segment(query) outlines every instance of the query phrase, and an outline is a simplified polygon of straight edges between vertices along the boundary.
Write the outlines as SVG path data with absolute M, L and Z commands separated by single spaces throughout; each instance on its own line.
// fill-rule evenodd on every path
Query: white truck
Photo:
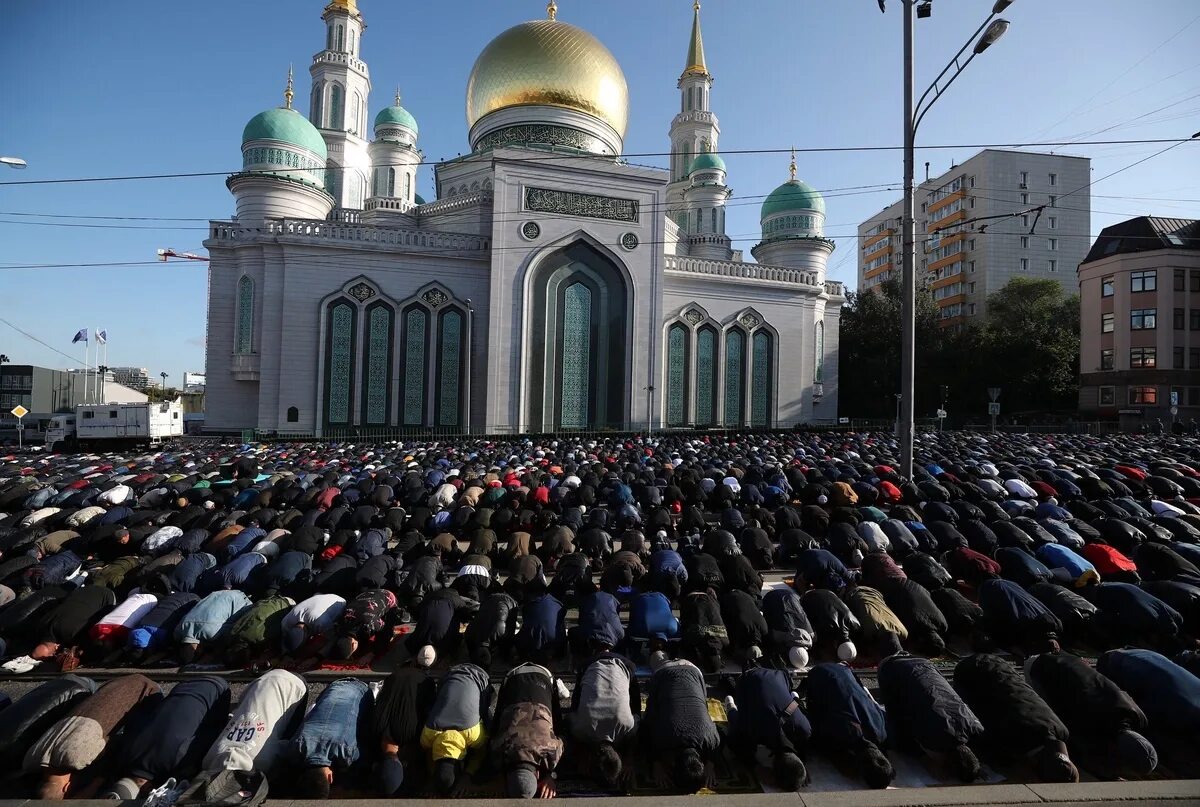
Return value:
M 114 448 L 136 445 L 157 445 L 165 439 L 184 435 L 183 407 L 179 401 L 156 403 L 133 403 L 87 404 L 78 406 L 73 414 L 61 414 L 53 417 L 46 433 L 46 452 L 82 448 Z

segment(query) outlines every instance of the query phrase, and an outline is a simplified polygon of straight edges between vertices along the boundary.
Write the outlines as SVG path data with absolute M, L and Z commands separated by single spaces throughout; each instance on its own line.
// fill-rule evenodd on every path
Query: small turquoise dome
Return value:
M 325 142 L 316 128 L 302 115 L 294 109 L 286 108 L 273 108 L 254 116 L 245 126 L 242 139 L 243 146 L 249 142 L 259 140 L 275 140 L 290 144 L 317 154 L 322 161 L 327 159 L 327 150 Z
M 818 191 L 800 180 L 789 180 L 777 188 L 767 197 L 762 206 L 761 211 L 760 221 L 764 221 L 769 217 L 776 214 L 804 211 L 813 211 L 825 214 L 825 204 L 822 196 Z
M 375 128 L 387 125 L 400 126 L 410 129 L 414 134 L 418 133 L 418 125 L 411 113 L 397 103 L 380 111 L 376 117 L 374 123 Z
M 427 204 L 423 197 L 419 194 L 414 194 L 414 203 L 417 205 L 422 205 Z
M 726 171 L 726 166 L 722 158 L 716 152 L 703 152 L 695 158 L 692 164 L 691 171 L 693 172 L 704 169 Z

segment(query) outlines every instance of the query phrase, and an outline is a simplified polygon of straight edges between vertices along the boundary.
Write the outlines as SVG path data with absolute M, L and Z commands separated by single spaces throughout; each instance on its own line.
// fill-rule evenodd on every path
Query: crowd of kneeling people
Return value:
M 742 758 L 782 790 L 803 787 L 811 750 L 836 756 L 869 787 L 887 787 L 895 778 L 888 748 L 923 754 L 934 769 L 968 783 L 980 777 L 979 757 L 1024 760 L 1046 781 L 1078 781 L 1077 762 L 1095 776 L 1141 777 L 1157 769 L 1159 754 L 1194 747 L 1200 736 L 1200 506 L 1200 476 L 1187 460 L 1200 446 L 1186 441 L 1171 456 L 1143 459 L 1078 460 L 1001 439 L 984 449 L 949 436 L 908 481 L 897 475 L 875 437 L 752 435 L 718 442 L 669 438 L 521 445 L 242 448 L 135 458 L 47 459 L 39 466 L 0 465 L 0 641 L 7 671 L 184 664 L 199 672 L 166 690 L 137 672 L 102 684 L 69 673 L 42 684 L 0 711 L 0 771 L 25 772 L 8 785 L 50 798 L 112 794 L 125 799 L 204 770 L 258 770 L 286 795 L 328 797 L 332 785 L 384 795 L 452 794 L 495 773 L 512 797 L 553 797 L 564 750 L 574 770 L 608 792 L 626 792 L 635 768 L 685 794 L 713 785 L 720 753 Z M 380 687 L 352 677 L 332 680 L 311 703 L 303 672 L 321 666 L 392 671 Z M 199 675 L 207 668 L 261 672 L 236 701 L 222 677 Z M 863 686 L 854 668 L 878 665 L 876 693 Z M 928 659 L 955 655 L 967 651 L 946 675 Z M 763 571 L 788 569 L 789 580 L 764 584 Z M 1104 651 L 1094 666 L 1068 650 Z

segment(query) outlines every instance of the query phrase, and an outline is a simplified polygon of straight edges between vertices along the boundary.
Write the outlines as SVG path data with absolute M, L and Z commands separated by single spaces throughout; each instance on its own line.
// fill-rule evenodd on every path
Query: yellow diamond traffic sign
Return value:
M 18 405 L 11 410 L 11 414 L 17 418 L 21 419 L 30 412 L 27 409 L 21 405 Z

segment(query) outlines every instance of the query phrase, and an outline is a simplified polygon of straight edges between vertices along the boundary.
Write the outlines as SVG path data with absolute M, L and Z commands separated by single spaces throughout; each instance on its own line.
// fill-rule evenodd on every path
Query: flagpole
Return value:
M 86 404 L 90 402 L 90 393 L 89 389 L 90 381 L 89 377 L 90 357 L 90 339 L 85 335 L 85 351 L 84 378 L 84 384 L 83 403 Z
M 101 403 L 105 403 L 106 380 L 108 363 L 107 362 L 107 335 L 105 331 L 104 350 L 104 356 L 102 364 L 106 369 L 101 376 L 100 384 L 101 382 Z

